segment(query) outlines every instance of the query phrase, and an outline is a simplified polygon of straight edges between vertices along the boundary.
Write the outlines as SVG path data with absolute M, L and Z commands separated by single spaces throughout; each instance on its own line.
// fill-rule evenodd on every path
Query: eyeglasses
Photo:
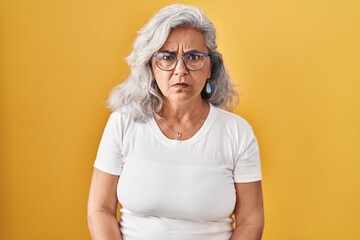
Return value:
M 200 70 L 204 67 L 206 62 L 206 58 L 211 54 L 197 51 L 192 51 L 184 54 L 182 58 L 186 68 L 191 71 L 195 71 Z M 166 71 L 170 71 L 174 69 L 177 65 L 179 61 L 179 57 L 173 52 L 167 51 L 163 51 L 165 52 L 159 52 L 155 53 L 152 55 L 156 60 L 156 64 L 161 70 Z

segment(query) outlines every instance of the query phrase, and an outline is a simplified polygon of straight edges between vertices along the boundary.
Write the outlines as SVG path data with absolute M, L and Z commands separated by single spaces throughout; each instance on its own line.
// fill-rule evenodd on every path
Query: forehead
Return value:
M 207 46 L 206 46 L 204 34 L 197 30 L 192 28 L 176 28 L 171 31 L 166 41 L 160 50 L 167 50 L 174 51 L 183 50 L 184 52 L 192 50 L 206 51 L 207 50 Z

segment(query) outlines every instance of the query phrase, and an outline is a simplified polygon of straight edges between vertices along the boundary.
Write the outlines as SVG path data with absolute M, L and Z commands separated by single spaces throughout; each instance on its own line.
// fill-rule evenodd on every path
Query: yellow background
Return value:
M 360 239 L 359 221 L 360 207 L 360 4 L 358 0 L 326 1 L 312 0 L 290 1 L 286 0 L 252 1 L 206 1 L 194 0 L 182 2 L 195 5 L 203 9 L 217 27 L 219 48 L 224 55 L 225 63 L 241 93 L 241 103 L 235 111 L 250 121 L 255 130 L 261 147 L 266 220 L 264 240 L 303 240 L 336 239 L 353 240 Z M 124 57 L 129 53 L 137 31 L 160 8 L 175 1 L 155 1 L 31 0 L 0 0 L 0 28 L 0 105 L 1 109 L 0 168 L 0 239 L 12 240 L 33 239 L 39 240 L 90 239 L 86 222 L 86 202 L 92 166 L 101 134 L 109 113 L 103 106 L 110 90 L 129 73 Z

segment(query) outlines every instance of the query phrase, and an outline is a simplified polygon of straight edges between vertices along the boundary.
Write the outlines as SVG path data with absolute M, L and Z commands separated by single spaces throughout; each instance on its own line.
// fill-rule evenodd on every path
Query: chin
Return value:
M 201 98 L 201 95 L 195 96 L 193 94 L 189 94 L 182 92 L 181 93 L 173 95 L 174 96 L 169 96 L 168 99 L 169 100 L 172 102 L 183 102 L 181 103 L 188 101 L 194 100 L 198 98 Z

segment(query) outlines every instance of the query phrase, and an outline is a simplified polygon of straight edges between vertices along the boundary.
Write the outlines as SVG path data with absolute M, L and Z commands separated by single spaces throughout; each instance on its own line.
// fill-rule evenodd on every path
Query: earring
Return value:
M 210 84 L 209 79 L 207 79 L 206 86 L 205 85 L 205 90 L 207 94 L 211 94 L 212 93 L 212 89 Z

